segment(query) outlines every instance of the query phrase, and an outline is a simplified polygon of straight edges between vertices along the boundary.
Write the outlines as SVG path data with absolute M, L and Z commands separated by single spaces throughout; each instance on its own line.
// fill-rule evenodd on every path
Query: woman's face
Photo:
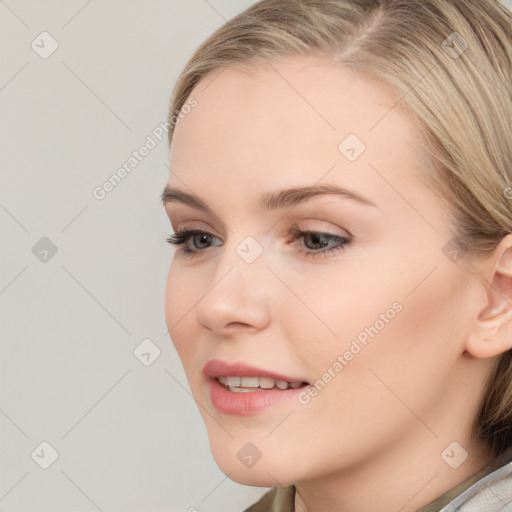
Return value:
M 467 272 L 447 251 L 450 238 L 448 205 L 425 184 L 420 174 L 427 171 L 420 157 L 419 132 L 408 116 L 379 85 L 323 59 L 283 60 L 250 72 L 232 67 L 211 73 L 200 82 L 192 94 L 198 104 L 177 124 L 173 142 L 169 186 L 165 207 L 175 231 L 196 230 L 210 234 L 189 236 L 174 255 L 168 278 L 166 298 L 166 321 L 208 431 L 213 455 L 223 471 L 238 482 L 268 487 L 314 478 L 372 460 L 405 461 L 409 450 L 422 444 L 434 458 L 463 432 L 472 418 L 459 416 L 477 403 L 478 395 L 467 392 L 482 385 L 478 378 L 466 381 L 464 347 L 472 298 Z M 180 198 L 175 189 L 194 198 Z M 346 189 L 347 193 L 334 193 L 334 187 Z

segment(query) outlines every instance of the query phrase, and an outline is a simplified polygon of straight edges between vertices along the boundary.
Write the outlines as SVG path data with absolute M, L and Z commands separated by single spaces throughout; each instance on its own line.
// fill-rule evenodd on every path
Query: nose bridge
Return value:
M 215 269 L 212 273 L 208 289 L 203 298 L 197 305 L 197 313 L 199 321 L 205 326 L 213 330 L 220 331 L 233 324 L 246 324 L 253 327 L 262 328 L 268 322 L 270 306 L 269 279 L 273 276 L 266 267 L 266 260 L 263 245 L 252 236 L 244 237 L 241 242 L 225 243 L 216 259 Z
M 253 293 L 256 294 L 258 289 L 264 290 L 266 288 L 265 283 L 269 278 L 269 272 L 266 266 L 266 254 L 262 243 L 252 236 L 246 236 L 240 241 L 226 243 L 218 257 L 213 283 L 219 283 L 225 280 L 231 280 L 229 287 L 235 287 L 241 293 L 245 295 Z

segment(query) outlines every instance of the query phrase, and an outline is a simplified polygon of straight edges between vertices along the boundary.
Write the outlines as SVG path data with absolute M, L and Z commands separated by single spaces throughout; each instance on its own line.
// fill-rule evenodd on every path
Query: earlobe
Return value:
M 478 316 L 474 321 L 474 327 L 469 334 L 466 343 L 466 352 L 476 358 L 489 358 L 497 356 L 512 348 L 512 235 L 508 234 L 499 244 L 491 257 L 487 259 L 482 275 L 485 281 L 486 306 L 479 312 Z

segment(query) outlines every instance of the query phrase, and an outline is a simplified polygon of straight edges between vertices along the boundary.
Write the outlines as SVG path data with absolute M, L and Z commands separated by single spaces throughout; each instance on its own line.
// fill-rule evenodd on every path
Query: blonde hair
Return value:
M 462 256 L 466 254 L 479 258 L 489 255 L 505 235 L 512 231 L 512 213 L 508 199 L 512 198 L 512 139 L 510 131 L 512 116 L 512 14 L 496 0 L 262 0 L 223 25 L 198 48 L 187 64 L 176 85 L 171 99 L 170 118 L 180 112 L 195 86 L 209 72 L 233 65 L 257 65 L 270 59 L 313 55 L 329 57 L 335 62 L 376 79 L 395 93 L 399 104 L 413 116 L 421 130 L 426 155 L 430 164 L 428 180 L 451 205 L 450 220 L 453 237 L 448 243 Z M 512 444 L 512 349 L 500 357 L 489 380 L 474 427 L 474 434 L 487 443 L 494 454 L 500 453 Z M 169 141 L 171 145 L 174 129 L 169 130 Z

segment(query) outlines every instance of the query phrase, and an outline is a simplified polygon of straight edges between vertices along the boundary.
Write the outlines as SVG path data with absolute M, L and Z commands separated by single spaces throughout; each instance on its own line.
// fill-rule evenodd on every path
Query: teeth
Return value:
M 242 377 L 241 380 L 240 386 L 243 387 L 250 387 L 252 388 L 259 387 L 259 378 L 257 377 Z
M 260 388 L 263 389 L 271 389 L 275 387 L 281 390 L 285 390 L 289 388 L 295 389 L 300 387 L 304 383 L 300 382 L 289 382 L 282 380 L 276 380 L 266 377 L 246 377 L 224 376 L 216 377 L 220 383 L 228 387 L 230 391 L 237 392 L 249 392 Z
M 283 390 L 288 388 L 289 383 L 285 381 L 281 380 L 276 380 L 276 385 L 278 388 Z
M 227 377 L 227 385 L 230 386 L 237 386 L 239 387 L 241 382 L 241 378 L 239 377 Z
M 252 392 L 254 388 L 250 388 L 234 387 L 229 386 L 229 390 L 233 392 L 242 393 L 248 392 Z
M 275 383 L 274 379 L 265 377 L 260 377 L 259 380 L 259 385 L 260 387 L 265 389 L 269 389 L 273 388 Z

